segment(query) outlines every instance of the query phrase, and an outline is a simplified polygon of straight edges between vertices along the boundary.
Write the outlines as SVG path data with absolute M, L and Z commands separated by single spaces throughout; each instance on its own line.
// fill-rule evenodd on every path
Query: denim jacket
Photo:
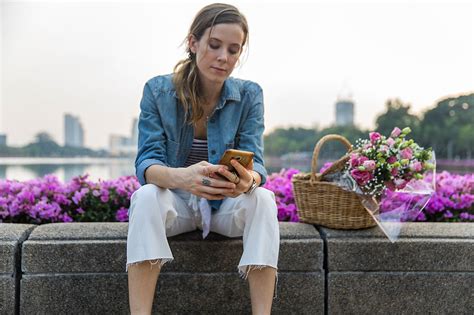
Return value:
M 140 105 L 138 151 L 135 162 L 136 174 L 141 185 L 146 184 L 144 173 L 149 166 L 157 164 L 170 167 L 183 167 L 190 152 L 194 136 L 194 127 L 185 121 L 185 114 L 177 96 L 172 79 L 172 74 L 151 78 L 145 85 Z M 263 92 L 260 86 L 253 82 L 230 77 L 225 80 L 219 101 L 214 112 L 209 118 L 207 129 L 208 151 L 209 163 L 217 164 L 225 150 L 232 148 L 254 152 L 254 170 L 260 174 L 262 180 L 261 185 L 265 184 L 267 173 L 264 166 L 263 153 L 264 110 L 263 99 Z M 221 201 L 208 201 L 215 210 L 219 208 Z

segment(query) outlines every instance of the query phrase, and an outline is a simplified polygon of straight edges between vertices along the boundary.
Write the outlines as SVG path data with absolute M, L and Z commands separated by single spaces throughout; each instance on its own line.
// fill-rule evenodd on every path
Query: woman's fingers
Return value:
M 238 173 L 240 178 L 243 179 L 248 180 L 249 176 L 250 178 L 251 176 L 248 170 L 237 161 L 235 160 L 231 160 L 231 163 Z

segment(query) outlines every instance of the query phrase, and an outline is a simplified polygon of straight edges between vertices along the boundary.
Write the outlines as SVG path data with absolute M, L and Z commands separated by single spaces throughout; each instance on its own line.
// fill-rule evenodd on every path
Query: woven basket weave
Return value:
M 336 140 L 342 142 L 350 153 L 352 149 L 351 143 L 345 138 L 339 135 L 331 134 L 321 138 L 316 145 L 313 153 L 312 162 L 311 173 L 306 173 L 295 174 L 292 179 L 294 194 L 299 218 L 303 222 L 320 225 L 336 229 L 360 229 L 374 226 L 377 224 L 362 205 L 359 197 L 355 193 L 344 190 L 334 183 L 321 181 L 325 175 L 333 173 L 342 170 L 349 158 L 349 154 L 344 155 L 343 157 L 336 161 L 326 170 L 322 173 L 316 173 L 317 167 L 317 161 L 321 148 L 326 141 Z

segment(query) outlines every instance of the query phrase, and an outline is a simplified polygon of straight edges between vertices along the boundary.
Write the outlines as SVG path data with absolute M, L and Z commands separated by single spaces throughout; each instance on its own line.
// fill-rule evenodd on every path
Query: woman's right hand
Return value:
M 184 169 L 184 174 L 183 178 L 184 182 L 184 189 L 195 195 L 202 197 L 209 200 L 220 200 L 226 198 L 226 195 L 232 195 L 237 185 L 214 175 L 220 173 L 218 170 L 226 167 L 222 165 L 214 165 L 205 161 L 201 161 Z

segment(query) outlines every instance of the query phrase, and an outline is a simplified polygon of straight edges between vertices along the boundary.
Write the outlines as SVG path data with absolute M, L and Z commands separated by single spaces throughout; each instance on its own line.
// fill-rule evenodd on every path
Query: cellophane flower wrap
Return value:
M 354 192 L 360 196 L 363 205 L 389 239 L 394 242 L 398 237 L 403 222 L 415 220 L 426 205 L 435 191 L 435 153 L 430 149 L 424 149 L 406 136 L 412 131 L 408 127 L 401 130 L 396 126 L 388 137 L 376 132 L 371 132 L 368 139 L 359 139 L 347 158 L 347 162 L 342 170 L 324 176 L 325 180 L 334 182 L 343 189 Z M 391 192 L 397 192 L 398 198 L 382 209 L 378 206 L 381 199 L 390 200 Z M 427 178 L 431 180 L 423 180 Z

